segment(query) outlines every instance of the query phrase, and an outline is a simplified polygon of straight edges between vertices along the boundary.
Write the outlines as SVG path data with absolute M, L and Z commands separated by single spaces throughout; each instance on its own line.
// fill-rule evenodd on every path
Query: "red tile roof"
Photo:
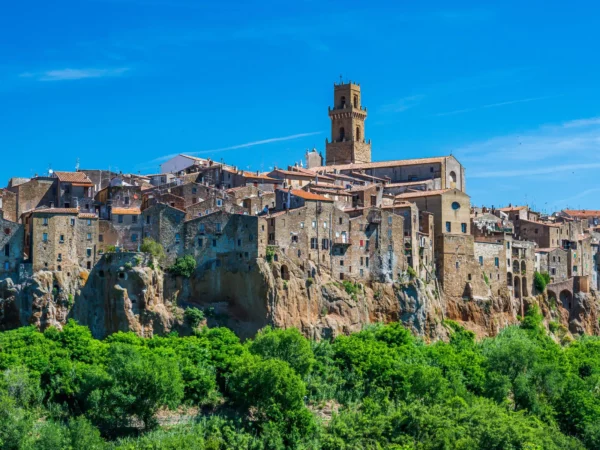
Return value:
M 572 210 L 565 209 L 563 212 L 573 217 L 586 218 L 600 217 L 600 210 Z
M 137 215 L 141 214 L 141 212 L 140 208 L 125 208 L 115 207 L 117 208 L 112 208 L 111 212 L 112 214 L 123 215 Z
M 76 183 L 84 185 L 88 185 L 93 186 L 92 182 L 87 176 L 84 172 L 67 172 L 55 171 L 54 173 L 59 180 L 61 182 Z
M 318 201 L 333 202 L 333 200 L 324 196 L 317 194 L 298 189 L 294 189 L 290 191 L 292 195 L 302 198 L 306 200 L 314 201 Z

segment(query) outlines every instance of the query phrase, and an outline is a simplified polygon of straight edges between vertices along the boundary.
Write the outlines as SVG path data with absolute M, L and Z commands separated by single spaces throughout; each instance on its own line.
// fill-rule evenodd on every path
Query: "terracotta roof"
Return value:
M 35 213 L 56 214 L 78 214 L 78 211 L 79 212 L 77 208 L 38 208 L 31 212 Z
M 333 195 L 337 196 L 352 197 L 352 193 L 351 195 L 348 191 L 341 191 L 327 188 L 313 187 L 311 185 L 310 190 L 311 192 L 320 193 L 324 193 Z
M 335 165 L 317 167 L 314 170 L 328 172 L 335 170 L 347 170 L 356 169 L 361 170 L 365 169 L 389 167 L 405 166 L 438 163 L 442 163 L 447 157 L 438 157 L 402 160 L 393 160 L 377 162 Z
M 55 171 L 54 173 L 60 182 L 76 183 L 80 183 L 83 185 L 93 185 L 92 181 L 90 180 L 84 172 L 65 172 Z
M 407 192 L 399 194 L 394 198 L 398 199 L 402 199 L 413 198 L 433 196 L 440 195 L 451 190 L 452 189 L 440 189 L 438 190 L 423 191 L 413 192 Z
M 583 218 L 592 217 L 600 217 L 600 210 L 570 210 L 566 209 L 562 211 L 571 216 Z
M 546 253 L 559 249 L 559 247 L 555 247 L 551 248 L 541 248 L 535 249 L 535 252 L 538 253 Z
M 112 214 L 123 215 L 137 215 L 141 214 L 140 208 L 122 208 L 118 207 L 116 208 L 112 208 L 111 212 Z
M 294 189 L 290 191 L 292 195 L 305 199 L 305 200 L 318 201 L 333 202 L 333 200 L 324 196 L 317 194 L 298 189 Z

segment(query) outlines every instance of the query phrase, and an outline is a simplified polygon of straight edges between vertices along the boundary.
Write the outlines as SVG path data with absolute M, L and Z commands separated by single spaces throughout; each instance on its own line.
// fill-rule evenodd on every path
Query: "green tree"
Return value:
M 288 363 L 298 374 L 304 377 L 309 373 L 314 362 L 314 357 L 310 343 L 296 328 L 282 329 L 275 329 L 267 327 L 258 333 L 254 340 L 250 342 L 249 347 L 250 352 L 261 356 L 264 358 L 277 358 Z
M 190 278 L 194 272 L 197 264 L 195 259 L 190 255 L 186 255 L 176 259 L 175 263 L 167 270 L 173 275 L 176 276 L 181 276 L 186 278 Z

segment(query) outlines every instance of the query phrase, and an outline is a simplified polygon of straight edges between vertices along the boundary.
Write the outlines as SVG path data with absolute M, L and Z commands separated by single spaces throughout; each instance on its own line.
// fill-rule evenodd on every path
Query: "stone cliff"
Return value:
M 261 258 L 245 270 L 232 271 L 225 268 L 198 269 L 190 278 L 174 277 L 155 267 L 153 262 L 142 254 L 130 253 L 106 254 L 91 272 L 83 270 L 77 273 L 40 271 L 17 282 L 10 278 L 0 280 L 0 329 L 4 330 L 20 326 L 33 325 L 42 329 L 52 326 L 60 327 L 70 318 L 90 327 L 95 337 L 103 337 L 114 332 L 131 330 L 144 337 L 176 330 L 184 335 L 191 331 L 184 319 L 184 308 L 194 306 L 204 310 L 210 325 L 223 325 L 231 328 L 242 337 L 249 337 L 265 326 L 295 327 L 314 339 L 358 331 L 370 323 L 400 321 L 425 340 L 445 339 L 448 335 L 447 319 L 455 321 L 475 332 L 478 337 L 494 335 L 506 326 L 517 323 L 521 310 L 520 301 L 503 296 L 469 299 L 445 298 L 435 279 L 429 283 L 408 277 L 394 283 L 370 283 L 366 285 L 332 279 L 326 271 L 307 260 L 302 268 L 293 264 L 282 255 L 277 255 L 269 262 Z M 593 294 L 578 293 L 574 296 L 572 305 L 565 305 L 546 295 L 525 299 L 524 310 L 536 303 L 544 315 L 546 324 L 558 340 L 568 339 L 574 334 L 600 334 L 598 323 L 598 298 Z

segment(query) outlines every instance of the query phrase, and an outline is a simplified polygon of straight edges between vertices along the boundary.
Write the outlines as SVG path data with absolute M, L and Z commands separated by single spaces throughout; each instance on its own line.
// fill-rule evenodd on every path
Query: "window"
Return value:
M 175 235 L 175 243 L 178 244 L 180 243 L 180 235 L 181 234 L 177 233 Z
M 467 233 L 467 224 L 465 223 L 461 223 L 461 229 L 462 233 Z
M 323 228 L 327 229 L 327 223 L 328 222 L 324 221 L 323 226 Z
M 86 266 L 88 270 L 91 270 L 91 261 L 87 261 L 87 262 Z
M 241 246 L 241 239 L 238 239 L 237 241 L 237 245 L 240 246 Z
M 90 226 L 92 225 L 92 223 L 91 219 L 87 219 L 87 225 Z
M 137 223 L 138 219 L 138 217 L 134 215 L 132 217 L 132 223 L 135 223 L 133 224 Z
M 130 198 L 127 196 L 125 196 L 124 199 L 124 203 L 125 205 L 129 205 L 130 202 Z
M 494 261 L 495 263 L 495 267 L 499 267 L 499 258 L 497 257 L 496 256 Z
M 216 223 L 216 232 L 219 233 L 221 232 L 221 223 Z
M 451 222 L 446 222 L 446 232 L 451 232 Z
M 216 247 L 217 242 L 216 239 L 213 239 L 212 242 L 212 246 L 215 247 Z
M 506 242 L 506 248 L 509 249 L 510 249 L 510 242 Z
M 455 266 L 457 270 L 460 268 L 460 264 L 459 261 L 456 261 Z
M 42 220 L 43 225 L 46 226 L 48 225 L 48 218 L 46 217 L 45 216 Z
M 197 193 L 197 189 L 198 188 L 194 187 L 192 189 L 192 194 L 196 194 Z
M 316 228 L 316 221 L 312 221 L 312 228 Z
M 87 248 L 86 251 L 86 255 L 87 257 L 91 257 L 92 255 L 92 250 L 91 248 Z
M 318 243 L 317 238 L 311 238 L 311 249 L 318 249 Z
M 327 239 L 322 239 L 322 248 L 323 250 L 327 250 L 329 247 L 329 240 Z
M 87 233 L 87 240 L 92 240 L 92 235 L 91 233 Z
M 249 242 L 252 242 L 253 240 L 253 234 L 249 234 Z
M 574 273 L 578 271 L 578 266 L 574 265 L 576 266 L 573 266 L 573 271 Z
M 222 201 L 221 199 L 217 199 L 216 202 L 217 206 L 220 207 L 222 206 Z
M 131 241 L 133 242 L 137 242 L 138 236 L 136 233 L 133 233 L 131 236 Z
M 297 252 L 297 256 L 300 257 L 301 257 L 301 250 L 298 250 Z
M 43 242 L 48 242 L 48 235 L 47 233 L 43 233 Z
M 479 262 L 482 267 L 483 265 L 483 256 L 479 256 Z
M 362 247 L 364 246 L 364 240 L 360 240 L 359 242 L 359 246 Z
M 393 221 L 393 217 L 391 216 L 392 215 L 388 216 L 388 225 L 392 225 Z
M 198 247 L 202 247 L 203 245 L 203 238 L 198 238 Z
M 342 258 L 340 261 L 340 266 L 344 266 L 344 261 Z
M 556 275 L 556 268 L 551 268 L 551 273 L 552 275 Z
M 296 235 L 292 235 L 291 241 L 293 242 L 291 243 L 298 243 L 298 236 Z
M 360 266 L 363 266 L 363 257 L 360 257 Z
M 6 244 L 4 248 L 4 254 L 6 257 L 10 256 L 10 245 L 8 244 Z
M 341 216 L 339 219 L 339 223 L 340 225 L 343 224 L 343 219 Z
M 57 257 L 57 261 L 62 261 L 62 253 L 58 253 Z
M 59 238 L 59 243 L 64 243 L 64 235 L 61 234 Z
M 118 215 L 118 223 L 123 223 L 123 215 Z
M 460 209 L 461 205 L 457 202 L 453 202 L 451 205 L 451 206 L 453 210 L 457 210 Z
M 70 219 L 70 224 L 71 226 L 75 226 L 75 219 L 73 218 Z M 88 223 L 89 221 L 88 225 L 91 224 L 91 221 L 92 220 L 88 220 Z
M 199 232 L 202 233 L 206 232 L 205 231 L 205 224 L 200 224 L 199 228 Z

